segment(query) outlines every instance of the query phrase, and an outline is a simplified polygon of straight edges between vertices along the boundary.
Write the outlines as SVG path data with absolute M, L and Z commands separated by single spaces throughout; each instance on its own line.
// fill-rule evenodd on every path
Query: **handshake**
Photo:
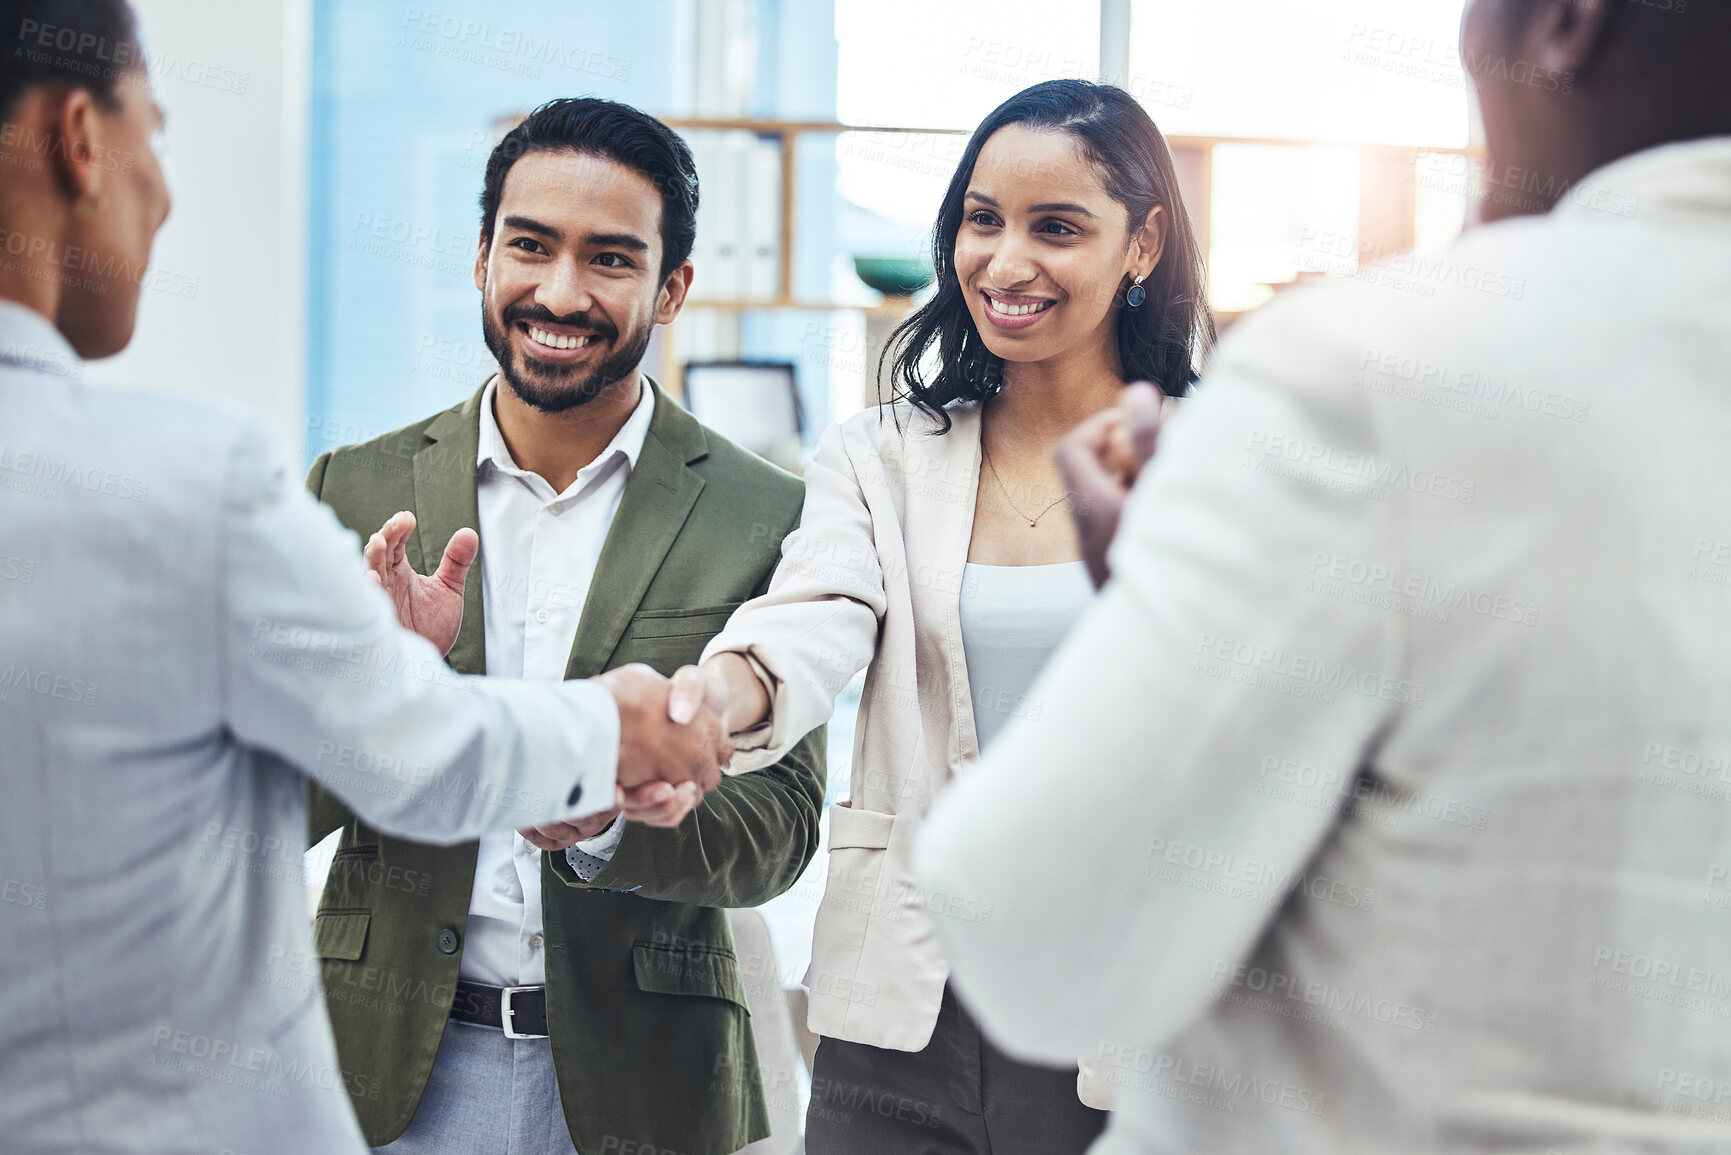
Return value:
M 556 822 L 520 830 L 525 839 L 543 850 L 558 851 L 603 833 L 619 816 L 653 826 L 676 827 L 720 781 L 722 769 L 734 754 L 722 716 L 726 708 L 716 693 L 693 693 L 692 669 L 680 671 L 680 694 L 674 694 L 676 683 L 645 665 L 633 663 L 590 679 L 611 693 L 619 712 L 621 732 L 614 808 L 573 822 Z M 400 623 L 448 653 L 457 640 L 462 621 L 464 584 L 480 548 L 478 535 L 471 529 L 458 530 L 449 543 L 434 574 L 420 576 L 406 560 L 406 542 L 416 527 L 413 514 L 399 511 L 363 547 L 369 577 L 389 595 Z

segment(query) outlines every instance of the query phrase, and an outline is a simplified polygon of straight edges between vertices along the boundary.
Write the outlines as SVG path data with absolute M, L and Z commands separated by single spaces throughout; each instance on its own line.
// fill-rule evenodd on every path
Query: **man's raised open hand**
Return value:
M 463 613 L 463 593 L 467 574 L 479 551 L 479 537 L 473 529 L 458 529 L 447 544 L 437 572 L 427 577 L 416 573 L 406 559 L 406 543 L 416 526 L 414 515 L 406 511 L 395 513 L 367 542 L 363 551 L 370 577 L 390 595 L 399 623 L 434 644 L 445 655 L 458 639 Z

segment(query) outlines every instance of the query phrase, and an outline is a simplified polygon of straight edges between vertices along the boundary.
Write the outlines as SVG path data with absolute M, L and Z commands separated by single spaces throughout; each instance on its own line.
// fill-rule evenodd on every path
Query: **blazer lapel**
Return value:
M 458 529 L 466 527 L 479 531 L 477 484 L 478 427 L 483 387 L 465 403 L 440 415 L 423 433 L 428 442 L 413 458 L 416 528 L 414 542 L 421 555 L 416 569 L 424 575 L 436 570 L 448 541 Z M 466 582 L 463 599 L 463 619 L 458 638 L 446 660 L 455 671 L 466 674 L 486 673 L 481 558 L 479 554 Z
M 567 679 L 590 677 L 603 672 L 655 575 L 680 532 L 706 482 L 688 465 L 707 455 L 707 442 L 701 425 L 649 379 L 655 398 L 654 414 L 643 449 L 629 479 L 595 569 L 566 672 Z

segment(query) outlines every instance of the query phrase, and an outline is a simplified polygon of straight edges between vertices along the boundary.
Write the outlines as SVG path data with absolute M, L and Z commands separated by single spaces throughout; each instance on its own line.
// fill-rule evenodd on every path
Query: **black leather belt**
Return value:
M 502 988 L 460 980 L 456 984 L 450 1018 L 462 1022 L 501 1029 L 508 1038 L 544 1038 L 548 1035 L 544 986 L 515 986 Z

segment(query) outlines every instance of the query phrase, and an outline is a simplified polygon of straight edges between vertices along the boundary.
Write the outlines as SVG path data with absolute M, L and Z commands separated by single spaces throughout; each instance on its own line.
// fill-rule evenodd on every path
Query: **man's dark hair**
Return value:
M 1166 208 L 1167 230 L 1164 253 L 1145 284 L 1145 305 L 1134 309 L 1116 306 L 1116 341 L 1126 381 L 1149 380 L 1169 395 L 1182 395 L 1197 376 L 1200 359 L 1212 343 L 1215 329 L 1204 295 L 1205 275 L 1202 252 L 1183 204 L 1173 159 L 1167 142 L 1140 103 L 1118 87 L 1074 79 L 1041 82 L 1011 97 L 986 117 L 971 136 L 940 204 L 931 250 L 938 284 L 935 294 L 893 332 L 879 363 L 891 368 L 892 400 L 904 400 L 942 420 L 943 433 L 952 427 L 945 406 L 959 400 L 984 400 L 1002 386 L 1003 363 L 987 349 L 973 322 L 954 265 L 954 249 L 964 216 L 964 200 L 978 156 L 989 137 L 1010 124 L 1074 136 L 1108 192 L 1127 212 L 1132 229 L 1140 229 L 1155 205 Z M 1129 280 L 1115 294 L 1120 304 Z
M 86 89 L 103 107 L 114 108 L 118 102 L 117 89 L 120 79 L 131 70 L 145 68 L 145 58 L 139 40 L 135 15 L 126 0 L 0 0 L 0 114 L 9 115 L 26 92 L 41 85 L 63 85 L 72 89 Z
M 506 176 L 517 160 L 528 153 L 565 151 L 609 159 L 642 174 L 658 190 L 662 204 L 660 232 L 663 246 L 660 275 L 664 278 L 689 257 L 694 243 L 699 192 L 698 178 L 690 149 L 677 133 L 653 117 L 622 103 L 588 97 L 555 99 L 540 106 L 504 137 L 489 156 L 480 204 L 482 240 L 490 245 Z

